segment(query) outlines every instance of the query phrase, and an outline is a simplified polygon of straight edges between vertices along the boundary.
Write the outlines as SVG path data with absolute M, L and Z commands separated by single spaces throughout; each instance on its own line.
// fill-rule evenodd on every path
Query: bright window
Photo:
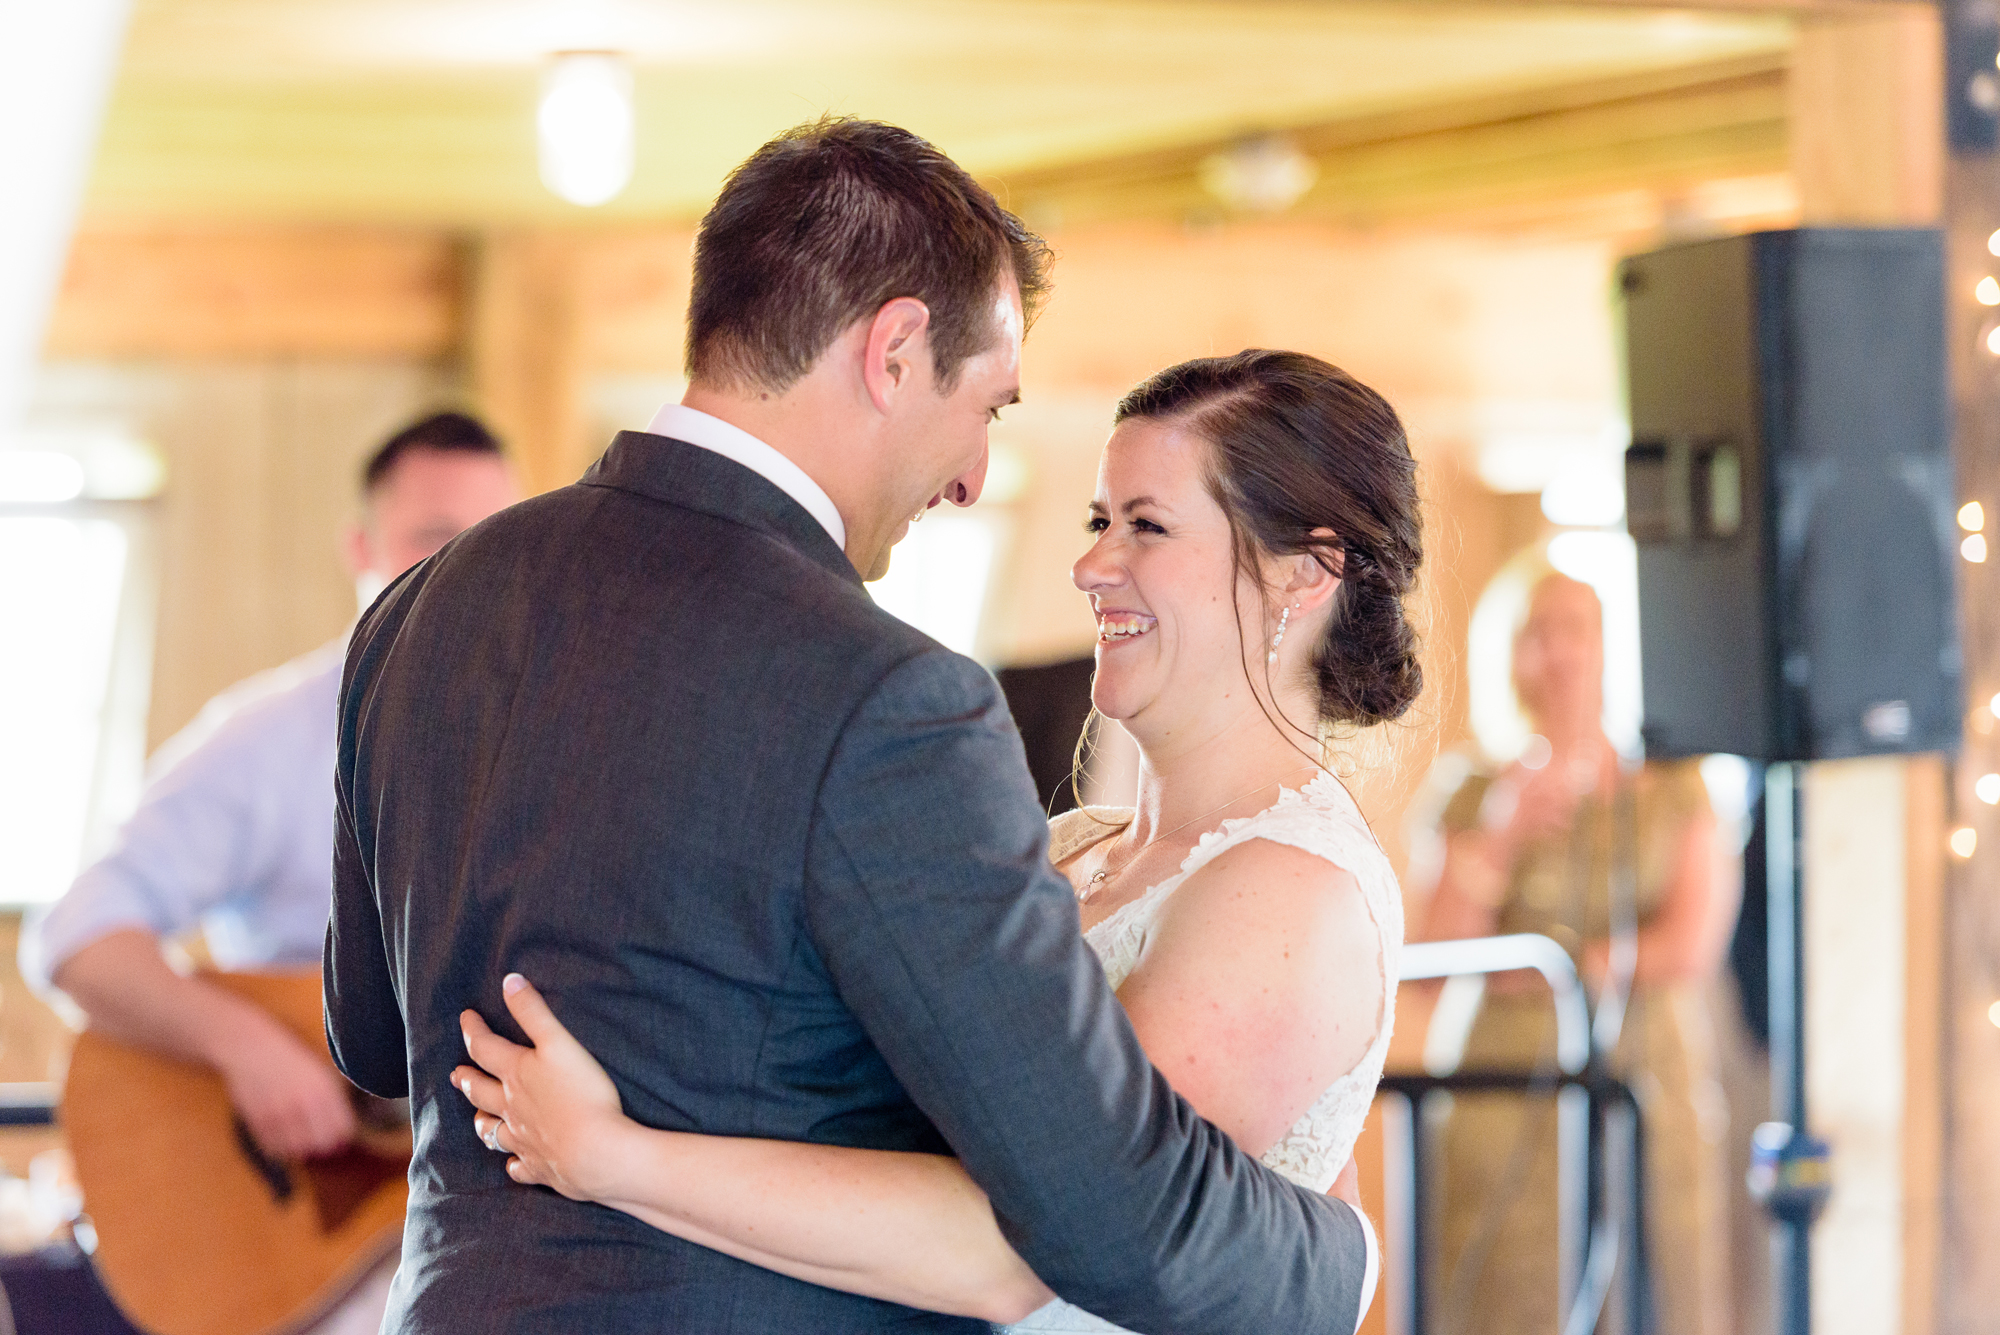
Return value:
M 941 506 L 929 512 L 894 549 L 889 572 L 868 587 L 879 605 L 958 653 L 974 655 L 979 645 L 983 616 L 1001 541 L 1003 521 L 994 515 L 948 510 Z
M 0 656 L 0 825 L 0 900 L 19 903 L 45 902 L 59 896 L 79 869 L 90 827 L 96 784 L 106 757 L 107 706 L 130 549 L 126 529 L 113 519 L 25 515 L 0 515 L 0 625 L 5 627 L 6 650 Z

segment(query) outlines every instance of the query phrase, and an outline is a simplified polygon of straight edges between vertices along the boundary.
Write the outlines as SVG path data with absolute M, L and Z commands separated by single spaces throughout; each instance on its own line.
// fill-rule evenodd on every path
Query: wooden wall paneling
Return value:
M 216 364 L 176 368 L 165 373 L 173 393 L 138 424 L 168 459 L 168 483 L 161 502 L 161 589 L 148 748 L 183 726 L 209 697 L 234 682 L 332 639 L 356 614 L 352 582 L 339 556 L 339 533 L 356 514 L 359 464 L 391 431 L 416 415 L 455 398 L 455 379 L 432 363 Z
M 1807 1100 L 1809 1129 L 1833 1144 L 1834 1193 L 1812 1236 L 1812 1318 L 1815 1335 L 1873 1335 L 1896 1329 L 1903 1309 L 1907 1208 L 1903 1176 L 1907 1096 L 1906 1047 L 1908 1029 L 1906 959 L 1907 868 L 1906 791 L 1908 763 L 1899 756 L 1816 762 L 1806 768 L 1804 789 Z
M 213 225 L 205 227 L 87 227 L 75 238 L 48 334 L 47 355 L 57 358 L 255 359 L 289 357 L 441 359 L 454 353 L 460 340 L 461 268 L 457 247 L 443 232 L 407 229 Z
M 584 359 L 593 372 L 650 375 L 672 380 L 682 375 L 684 332 L 691 281 L 693 228 L 675 225 L 640 230 L 599 232 L 579 240 L 578 283 L 583 320 L 581 332 Z
M 169 481 L 161 502 L 160 601 L 148 735 L 149 751 L 188 722 L 206 700 L 225 685 L 283 660 L 271 642 L 259 593 L 265 582 L 259 511 L 267 489 L 265 459 L 259 444 L 269 433 L 264 387 L 258 367 L 217 365 L 186 376 L 163 415 L 148 423 L 148 433 L 168 459 Z

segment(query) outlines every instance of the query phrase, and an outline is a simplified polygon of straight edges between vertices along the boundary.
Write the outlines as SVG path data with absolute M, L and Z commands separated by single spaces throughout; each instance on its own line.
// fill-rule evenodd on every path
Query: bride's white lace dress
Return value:
M 1326 1193 L 1347 1161 L 1372 1103 L 1393 1028 L 1396 978 L 1403 935 L 1402 900 L 1394 873 L 1348 792 L 1333 774 L 1323 773 L 1297 791 L 1281 789 L 1276 804 L 1253 816 L 1227 821 L 1201 839 L 1175 875 L 1155 885 L 1089 930 L 1085 939 L 1099 955 L 1112 988 L 1120 986 L 1137 963 L 1148 934 L 1163 904 L 1192 873 L 1230 848 L 1257 838 L 1292 846 L 1327 860 L 1351 874 L 1358 884 L 1376 929 L 1383 990 L 1377 1033 L 1358 1065 L 1330 1085 L 1284 1137 L 1262 1155 L 1262 1162 L 1285 1177 L 1316 1192 Z M 1129 810 L 1097 808 L 1059 816 L 1051 828 L 1051 855 L 1059 863 L 1130 822 Z M 1004 1332 L 1118 1332 L 1122 1329 L 1057 1299 Z

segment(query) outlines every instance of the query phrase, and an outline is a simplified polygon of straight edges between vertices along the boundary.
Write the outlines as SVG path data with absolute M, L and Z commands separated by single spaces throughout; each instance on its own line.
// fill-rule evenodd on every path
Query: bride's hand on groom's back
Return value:
M 559 1022 L 537 990 L 518 974 L 510 974 L 502 983 L 508 1009 L 534 1046 L 524 1048 L 494 1033 L 474 1010 L 461 1013 L 461 1028 L 474 1065 L 455 1068 L 452 1084 L 475 1106 L 475 1130 L 490 1149 L 508 1154 L 507 1171 L 516 1182 L 548 1186 L 575 1200 L 604 1200 L 615 1183 L 621 1134 L 634 1125 L 623 1115 L 617 1090 L 605 1071 Z

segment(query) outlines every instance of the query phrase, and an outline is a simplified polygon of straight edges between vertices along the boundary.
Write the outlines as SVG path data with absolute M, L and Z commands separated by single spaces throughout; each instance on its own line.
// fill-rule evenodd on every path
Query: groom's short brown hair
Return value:
M 991 343 L 992 292 L 1011 268 L 1030 319 L 1048 287 L 1049 252 L 1043 243 L 956 163 L 924 139 L 892 125 L 849 118 L 825 118 L 788 131 L 766 144 L 734 171 L 700 225 L 696 241 L 686 354 L 690 380 L 783 391 L 807 372 L 844 329 L 900 296 L 921 299 L 930 310 L 929 340 L 939 387 L 952 388 L 965 361 Z

